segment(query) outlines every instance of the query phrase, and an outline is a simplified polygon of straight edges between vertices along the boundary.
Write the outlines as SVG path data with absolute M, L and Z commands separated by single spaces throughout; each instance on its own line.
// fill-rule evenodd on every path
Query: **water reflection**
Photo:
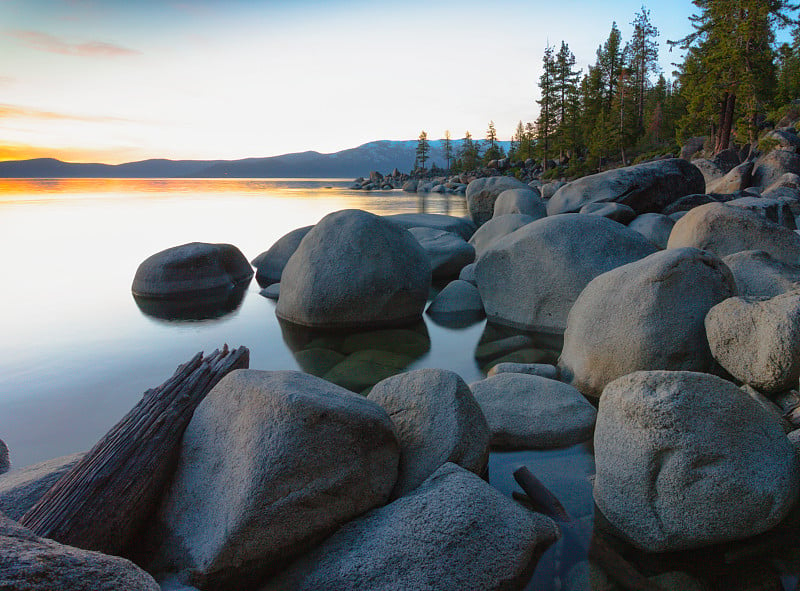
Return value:
M 355 332 L 311 329 L 278 319 L 284 341 L 292 352 L 298 364 L 305 372 L 322 378 L 352 391 L 366 394 L 379 381 L 402 372 L 430 350 L 431 342 L 426 325 L 421 321 L 409 327 Z
M 249 278 L 248 280 L 237 283 L 233 289 L 189 298 L 151 298 L 133 295 L 136 305 L 143 314 L 151 318 L 172 323 L 177 322 L 192 322 L 221 319 L 233 313 L 240 307 L 250 282 Z
M 563 336 L 541 333 L 528 332 L 497 324 L 487 322 L 486 326 L 474 353 L 475 358 L 485 374 L 494 366 L 503 362 L 556 364 L 558 357 L 563 346 Z

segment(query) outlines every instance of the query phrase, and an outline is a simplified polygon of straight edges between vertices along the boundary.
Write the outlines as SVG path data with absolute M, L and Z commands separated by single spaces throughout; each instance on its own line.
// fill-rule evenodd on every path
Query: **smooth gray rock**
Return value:
M 403 183 L 401 189 L 405 192 L 416 193 L 419 181 L 415 179 L 410 179 Z
M 0 439 L 0 475 L 8 471 L 10 467 L 9 451 L 7 445 Z
M 560 374 L 557 367 L 549 364 L 533 363 L 532 364 L 522 363 L 505 362 L 494 365 L 487 374 L 487 378 L 498 374 L 505 373 L 517 373 L 537 376 L 553 380 L 559 380 Z
M 160 587 L 149 574 L 131 562 L 125 559 L 63 545 L 52 540 L 40 537 L 0 513 L 0 589 L 18 591 L 160 591 Z
M 503 590 L 523 588 L 541 555 L 559 536 L 558 527 L 549 518 L 522 508 L 473 474 L 453 464 L 445 464 L 414 492 L 347 524 L 322 544 L 263 587 L 260 591 L 318 591 L 380 591 L 399 590 L 432 591 Z
M 297 249 L 301 241 L 314 226 L 305 226 L 291 231 L 279 239 L 266 251 L 260 254 L 250 262 L 256 270 L 256 279 L 263 285 L 267 285 L 280 282 L 283 270 L 290 257 Z
M 666 215 L 655 213 L 646 213 L 638 216 L 628 224 L 629 229 L 635 230 L 641 234 L 651 243 L 660 249 L 666 249 L 671 231 L 676 221 Z
M 253 270 L 242 253 L 236 247 L 229 244 L 213 244 L 194 242 L 166 249 L 147 258 L 138 266 L 132 285 L 133 295 L 149 298 L 186 298 L 207 293 L 220 293 L 232 290 L 237 284 L 250 279 L 253 275 Z
M 696 136 L 686 140 L 685 144 L 681 147 L 680 158 L 689 160 L 696 154 L 703 149 L 705 142 L 709 139 L 705 136 Z
M 727 171 L 718 163 L 706 158 L 693 159 L 691 162 L 701 173 L 704 179 L 705 187 L 721 179 L 725 176 Z
M 528 215 L 536 219 L 540 219 L 547 216 L 546 206 L 536 190 L 529 189 L 516 188 L 518 189 L 508 189 L 499 194 L 494 205 L 493 217 L 498 217 L 507 214 L 521 214 Z
M 726 205 L 733 207 L 739 207 L 755 213 L 767 220 L 786 227 L 792 230 L 797 229 L 794 216 L 788 203 L 768 198 L 750 196 L 742 197 L 726 202 Z
M 800 236 L 788 228 L 769 221 L 754 213 L 747 210 L 718 203 L 712 203 L 695 208 L 678 220 L 672 230 L 667 248 L 693 247 L 710 251 L 721 257 L 747 250 L 762 250 L 779 260 L 792 264 L 800 263 Z
M 730 171 L 723 177 L 706 184 L 705 192 L 716 194 L 731 194 L 745 189 L 750 186 L 754 164 L 751 160 L 737 166 Z
M 280 295 L 280 283 L 274 283 L 260 290 L 260 295 L 268 299 L 271 299 L 277 301 Z
M 500 193 L 508 189 L 518 189 L 531 190 L 526 184 L 512 177 L 497 176 L 475 179 L 467 185 L 466 195 L 467 205 L 472 221 L 479 227 L 493 217 L 495 202 Z
M 713 307 L 708 313 L 705 324 L 711 351 L 719 363 L 735 378 L 765 393 L 777 393 L 796 387 L 800 376 L 800 291 L 793 291 L 765 300 L 738 297 L 729 299 Z
M 469 385 L 485 416 L 492 434 L 491 443 L 493 447 L 519 449 L 545 449 L 569 446 L 591 438 L 597 410 L 574 388 L 561 382 L 539 376 L 514 373 L 501 373 Z
M 487 316 L 490 320 L 522 329 L 550 333 L 559 333 L 565 331 L 568 312 L 580 293 L 591 279 L 613 268 L 637 260 L 655 252 L 656 248 L 640 234 L 604 217 L 578 214 L 566 214 L 535 221 L 496 241 L 477 261 L 476 278 Z
M 706 194 L 693 194 L 682 197 L 666 207 L 662 212 L 663 214 L 678 219 L 683 216 L 679 215 L 697 207 L 711 203 L 716 203 L 720 202 L 721 196 L 713 196 Z M 676 218 L 672 216 L 678 215 Z
M 563 213 L 577 212 L 586 204 L 592 202 L 615 202 L 630 206 L 638 214 L 652 212 L 659 213 L 669 204 L 686 195 L 704 193 L 705 183 L 699 170 L 684 159 L 666 159 L 603 172 L 578 179 L 559 189 L 547 203 L 548 216 Z
M 475 271 L 476 267 L 475 263 L 471 263 L 471 264 L 464 266 L 461 270 L 459 274 L 459 279 L 470 283 L 477 286 L 477 281 L 475 277 Z
M 408 230 L 423 248 L 429 257 L 433 278 L 447 278 L 456 277 L 462 268 L 475 261 L 475 249 L 458 235 L 450 232 L 423 227 L 416 227 Z
M 406 213 L 404 214 L 396 214 L 381 216 L 384 218 L 406 229 L 417 227 L 423 227 L 450 232 L 458 235 L 465 240 L 469 240 L 476 230 L 475 224 L 470 220 L 464 218 L 442 214 L 414 213 Z
M 661 251 L 635 262 L 616 268 L 593 279 L 581 293 L 569 314 L 559 366 L 562 377 L 586 395 L 599 397 L 607 384 L 624 375 L 641 370 L 668 370 L 709 371 L 714 365 L 707 341 L 704 324 L 705 316 L 712 307 L 735 294 L 735 282 L 729 270 L 716 255 L 691 248 Z
M 538 219 L 524 214 L 506 214 L 500 216 L 494 217 L 482 225 L 468 241 L 475 249 L 477 260 L 495 241 Z
M 751 182 L 753 186 L 768 187 L 780 179 L 784 174 L 789 173 L 800 174 L 800 155 L 786 150 L 774 150 L 769 153 L 761 157 L 755 162 L 755 166 L 753 170 Z
M 488 462 L 490 433 L 486 420 L 470 389 L 459 375 L 451 371 L 436 369 L 419 369 L 385 379 L 374 386 L 367 398 L 381 406 L 391 416 L 400 445 L 400 459 L 397 479 L 391 497 L 395 498 L 403 496 L 415 489 L 445 463 L 451 462 L 479 475 L 485 474 Z
M 764 251 L 752 250 L 735 253 L 724 257 L 723 261 L 732 273 L 736 282 L 738 296 L 750 296 L 771 297 L 800 288 L 800 265 L 790 265 L 774 258 Z
M 553 181 L 542 185 L 541 190 L 541 195 L 544 200 L 548 200 L 562 187 L 567 183 L 560 181 Z
M 785 149 L 795 153 L 800 151 L 800 141 L 794 128 L 790 127 L 784 129 L 774 129 L 766 133 L 762 139 L 772 140 L 777 143 L 778 149 Z
M 300 372 L 236 370 L 221 380 L 198 406 L 185 433 L 173 483 L 160 508 L 154 539 L 159 550 L 150 569 L 173 571 L 188 570 L 194 586 L 242 588 L 270 571 L 277 570 L 356 516 L 386 502 L 397 477 L 399 448 L 390 418 L 379 405 L 318 378 Z
M 426 311 L 430 315 L 453 314 L 476 314 L 483 316 L 484 312 L 481 298 L 477 288 L 473 284 L 463 280 L 454 280 L 449 283 L 433 300 Z
M 626 225 L 632 221 L 637 215 L 633 209 L 626 205 L 617 203 L 595 202 L 589 202 L 580 209 L 579 213 L 591 215 L 597 215 L 605 217 Z
M 629 374 L 609 384 L 600 399 L 594 440 L 597 473 L 594 484 L 594 496 L 597 506 L 613 526 L 634 545 L 648 552 L 683 550 L 744 538 L 769 530 L 785 517 L 795 502 L 800 482 L 797 457 L 783 430 L 766 410 L 730 382 L 708 374 L 654 371 Z
M 78 453 L 49 460 L 4 474 L 0 478 L 0 511 L 11 519 L 18 520 L 66 473 L 83 457 L 84 453 Z
M 428 255 L 410 233 L 393 223 L 373 214 L 359 210 L 344 210 L 327 215 L 308 233 L 287 263 L 282 276 L 280 297 L 276 309 L 278 318 L 302 325 L 321 328 L 376 327 L 409 323 L 420 317 L 426 303 L 431 279 L 431 268 Z

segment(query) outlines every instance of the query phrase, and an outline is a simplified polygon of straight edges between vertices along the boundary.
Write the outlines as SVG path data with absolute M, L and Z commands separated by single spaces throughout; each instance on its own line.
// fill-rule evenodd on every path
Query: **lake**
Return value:
M 225 344 L 250 348 L 250 368 L 263 370 L 300 369 L 293 350 L 311 336 L 295 334 L 277 321 L 274 302 L 261 296 L 257 281 L 250 282 L 241 301 L 211 319 L 165 319 L 141 309 L 129 291 L 139 262 L 162 249 L 193 241 L 234 243 L 250 261 L 290 230 L 314 223 L 336 209 L 357 208 L 380 214 L 427 212 L 466 216 L 464 196 L 432 194 L 421 196 L 396 191 L 364 192 L 349 190 L 350 179 L 277 180 L 207 179 L 0 179 L 0 236 L 5 276 L 0 296 L 3 336 L 0 354 L 0 438 L 9 446 L 13 469 L 89 448 L 139 400 L 144 391 L 165 381 L 177 367 L 199 351 L 209 352 Z M 490 483 L 507 495 L 518 489 L 511 472 L 527 465 L 562 502 L 578 524 L 544 555 L 528 588 L 539 590 L 588 588 L 586 548 L 593 524 L 593 504 L 588 477 L 595 472 L 590 442 L 564 449 L 490 454 Z M 475 354 L 480 343 L 503 329 L 486 326 L 485 320 L 463 328 L 441 327 L 427 317 L 413 329 L 428 343 L 405 369 L 434 367 L 455 370 L 468 384 L 485 376 Z

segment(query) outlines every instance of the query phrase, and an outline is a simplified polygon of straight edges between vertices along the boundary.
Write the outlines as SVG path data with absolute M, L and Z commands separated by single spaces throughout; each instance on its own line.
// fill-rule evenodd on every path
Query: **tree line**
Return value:
M 576 59 L 567 42 L 544 48 L 540 81 L 539 115 L 535 121 L 517 124 L 508 156 L 512 161 L 524 161 L 530 158 L 542 163 L 545 176 L 578 176 L 616 165 L 624 165 L 665 152 L 674 152 L 689 137 L 704 136 L 711 138 L 708 147 L 713 154 L 735 145 L 756 147 L 760 131 L 777 120 L 793 101 L 800 99 L 800 4 L 785 0 L 692 0 L 697 12 L 690 19 L 693 31 L 682 39 L 666 41 L 670 49 L 682 52 L 669 79 L 659 68 L 659 32 L 645 6 L 633 16 L 631 39 L 624 40 L 616 21 L 586 72 L 576 69 Z M 451 135 L 446 132 L 447 170 L 472 170 L 506 154 L 499 149 L 493 122 L 486 133 L 486 151 L 467 131 L 457 152 L 448 147 Z M 776 45 L 776 33 L 783 28 L 791 29 L 791 41 Z M 426 166 L 418 145 L 418 165 Z

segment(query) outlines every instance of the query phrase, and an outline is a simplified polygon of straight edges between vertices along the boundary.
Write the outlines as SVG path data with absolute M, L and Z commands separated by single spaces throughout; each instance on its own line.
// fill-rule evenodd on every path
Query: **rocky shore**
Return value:
M 53 484 L 81 468 L 82 455 L 0 475 L 0 589 L 159 589 L 156 578 L 202 589 L 523 589 L 544 552 L 561 537 L 578 536 L 588 553 L 563 581 L 564 589 L 635 588 L 690 589 L 720 588 L 686 561 L 677 569 L 653 572 L 647 557 L 675 557 L 684 552 L 728 555 L 732 543 L 742 552 L 797 546 L 781 532 L 793 531 L 800 488 L 800 234 L 800 139 L 788 128 L 779 130 L 776 150 L 749 162 L 730 152 L 711 160 L 664 159 L 556 184 L 526 183 L 501 173 L 480 178 L 409 179 L 396 172 L 360 180 L 359 188 L 464 193 L 469 219 L 423 213 L 381 217 L 361 210 L 342 210 L 287 234 L 250 264 L 234 245 L 186 244 L 153 255 L 141 264 L 131 286 L 136 299 L 151 304 L 227 301 L 255 276 L 273 299 L 285 338 L 303 372 L 238 369 L 227 374 L 198 404 L 175 451 L 174 469 L 159 495 L 156 509 L 139 523 L 137 543 L 112 556 L 107 548 L 77 549 L 20 525 Z M 593 440 L 595 533 L 577 534 L 582 522 L 565 516 L 530 488 L 512 499 L 486 483 L 490 451 L 555 449 Z M 450 327 L 490 319 L 474 356 L 488 376 L 472 385 L 446 369 L 407 369 L 431 347 L 422 314 Z M 8 452 L 0 441 L 0 472 L 9 469 Z M 447 285 L 429 302 L 432 281 Z

